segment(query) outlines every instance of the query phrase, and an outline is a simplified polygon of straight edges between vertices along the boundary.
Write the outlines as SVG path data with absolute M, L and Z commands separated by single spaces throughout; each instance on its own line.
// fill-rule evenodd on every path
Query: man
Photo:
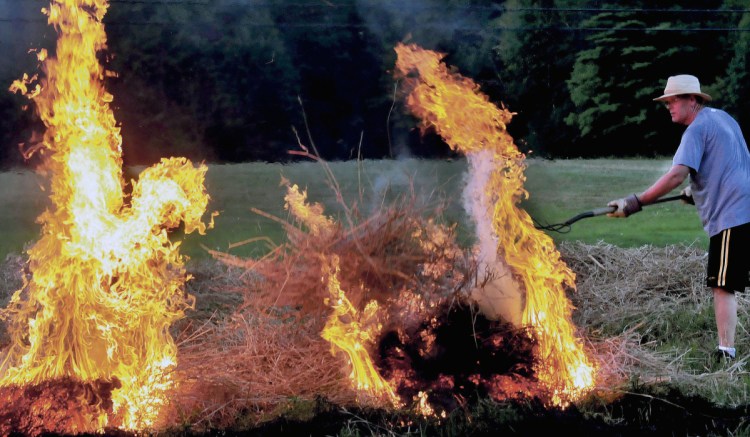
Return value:
M 616 208 L 609 216 L 626 217 L 641 210 L 641 206 L 652 203 L 679 186 L 689 174 L 691 183 L 683 192 L 696 206 L 705 230 L 710 238 L 707 271 L 707 286 L 712 288 L 719 345 L 716 351 L 717 356 L 728 360 L 735 359 L 736 353 L 734 345 L 737 322 L 737 304 L 735 292 L 744 290 L 748 283 L 750 260 L 746 250 L 750 247 L 750 154 L 740 128 L 736 121 L 724 111 L 703 105 L 712 99 L 708 94 L 701 92 L 699 80 L 692 75 L 676 75 L 668 78 L 664 94 L 653 100 L 663 102 L 669 111 L 673 122 L 687 126 L 673 160 L 673 167 L 643 192 L 613 201 L 607 204 Z

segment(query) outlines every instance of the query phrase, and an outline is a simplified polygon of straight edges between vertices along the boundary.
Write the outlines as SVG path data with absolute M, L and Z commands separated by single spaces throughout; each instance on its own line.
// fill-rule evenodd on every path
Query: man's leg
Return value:
M 737 302 L 735 294 L 719 287 L 713 289 L 715 316 L 719 340 L 719 345 L 730 348 L 734 348 L 735 334 L 737 323 Z

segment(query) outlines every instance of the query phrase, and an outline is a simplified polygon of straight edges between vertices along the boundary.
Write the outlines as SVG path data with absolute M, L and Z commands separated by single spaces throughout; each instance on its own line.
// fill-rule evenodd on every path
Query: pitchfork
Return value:
M 614 212 L 617 208 L 613 206 L 608 206 L 606 207 L 598 208 L 581 213 L 561 223 L 546 225 L 542 225 L 535 220 L 534 219 L 535 228 L 543 230 L 552 231 L 560 233 L 566 233 L 570 231 L 572 224 L 582 219 L 592 217 L 598 216 Z M 652 204 L 660 203 L 678 200 L 686 200 L 689 198 L 684 195 L 677 195 L 675 196 L 661 198 L 653 202 Z

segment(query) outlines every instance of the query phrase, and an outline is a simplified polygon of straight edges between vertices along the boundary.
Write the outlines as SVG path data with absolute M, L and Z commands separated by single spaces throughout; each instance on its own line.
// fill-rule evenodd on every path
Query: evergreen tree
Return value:
M 586 38 L 586 48 L 577 52 L 575 64 L 568 85 L 576 110 L 566 118 L 566 123 L 579 129 L 581 140 L 580 154 L 584 156 L 619 155 L 668 155 L 673 153 L 680 129 L 672 124 L 659 106 L 651 100 L 660 94 L 668 76 L 686 73 L 697 75 L 703 83 L 712 84 L 723 67 L 721 58 L 716 56 L 723 41 L 717 34 L 707 35 L 702 30 L 716 28 L 720 23 L 718 16 L 707 12 L 715 12 L 719 2 L 700 1 L 675 6 L 667 2 L 648 1 L 640 2 L 633 1 L 625 8 L 620 2 L 603 5 L 600 11 L 581 24 L 591 31 Z M 714 59 L 714 63 L 702 62 L 705 58 Z
M 747 96 L 750 92 L 750 86 L 748 82 L 750 75 L 747 71 L 750 67 L 750 13 L 745 12 L 735 14 L 737 31 L 730 33 L 731 40 L 729 45 L 733 53 L 725 74 L 717 83 L 713 91 L 719 102 L 723 104 L 723 108 L 737 119 L 744 133 L 750 132 L 750 101 Z M 745 1 L 737 0 L 730 0 L 725 2 L 724 9 L 731 11 L 745 9 L 747 6 Z
M 584 22 L 584 26 L 593 29 L 603 29 L 586 36 L 589 48 L 578 52 L 568 84 L 571 99 L 577 109 L 566 117 L 567 124 L 578 128 L 582 140 L 578 145 L 578 153 L 585 156 L 600 154 L 605 147 L 605 154 L 620 154 L 633 147 L 640 147 L 640 152 L 648 151 L 641 140 L 648 134 L 643 123 L 647 116 L 647 107 L 640 103 L 654 93 L 651 77 L 643 72 L 651 66 L 648 60 L 657 57 L 657 49 L 646 41 L 641 45 L 634 45 L 631 36 L 636 34 L 626 31 L 645 31 L 646 23 L 636 18 L 634 12 L 600 12 Z
M 576 131 L 564 123 L 564 117 L 573 109 L 565 82 L 570 73 L 579 36 L 574 30 L 577 25 L 578 16 L 565 11 L 558 11 L 582 2 L 559 0 L 510 0 L 505 3 L 505 13 L 492 24 L 501 34 L 499 43 L 494 50 L 504 99 L 510 110 L 517 113 L 509 128 L 523 151 L 530 150 L 541 156 L 565 156 L 570 153 Z
M 274 160 L 285 154 L 291 140 L 282 145 L 278 141 L 289 129 L 289 115 L 295 93 L 296 71 L 268 9 L 227 0 L 210 2 L 132 2 L 114 3 L 105 17 L 110 44 L 109 52 L 115 56 L 109 66 L 119 75 L 108 83 L 115 97 L 114 106 L 118 120 L 122 123 L 126 163 L 148 163 L 168 155 L 178 155 L 219 161 Z

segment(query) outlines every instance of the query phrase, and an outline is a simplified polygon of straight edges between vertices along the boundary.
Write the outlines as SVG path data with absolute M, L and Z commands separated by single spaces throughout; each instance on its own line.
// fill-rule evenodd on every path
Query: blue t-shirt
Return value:
M 673 159 L 673 165 L 684 165 L 690 168 L 691 190 L 704 228 L 709 236 L 714 236 L 723 230 L 750 222 L 750 154 L 738 123 L 728 114 L 722 110 L 706 107 L 699 112 L 694 120 L 686 129 Z

